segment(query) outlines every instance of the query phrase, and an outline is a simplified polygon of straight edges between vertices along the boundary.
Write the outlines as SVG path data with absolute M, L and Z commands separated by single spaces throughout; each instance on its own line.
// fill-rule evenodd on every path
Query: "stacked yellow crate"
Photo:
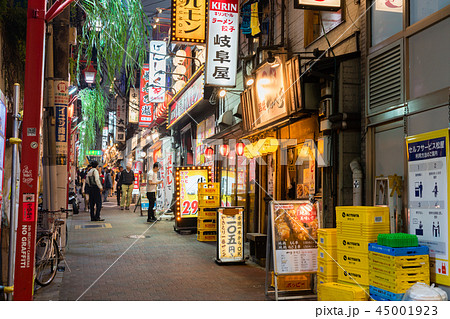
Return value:
M 343 206 L 336 207 L 337 237 L 337 258 L 339 263 L 338 272 L 338 282 L 362 286 L 368 293 L 369 289 L 369 253 L 368 249 L 369 243 L 373 243 L 377 241 L 378 234 L 383 233 L 389 233 L 389 211 L 388 207 Z
M 357 286 L 347 284 L 343 284 L 334 282 L 329 282 L 331 283 L 326 283 L 322 284 L 320 290 L 318 290 L 318 301 L 365 301 L 368 299 L 365 291 Z
M 217 241 L 216 219 L 217 221 L 217 209 L 220 205 L 220 183 L 198 183 L 198 206 L 197 229 L 197 241 Z
M 320 290 L 320 285 L 324 283 L 333 282 L 337 282 L 337 249 L 336 228 L 324 228 L 322 229 L 318 229 L 318 268 L 317 272 L 318 278 L 318 290 Z

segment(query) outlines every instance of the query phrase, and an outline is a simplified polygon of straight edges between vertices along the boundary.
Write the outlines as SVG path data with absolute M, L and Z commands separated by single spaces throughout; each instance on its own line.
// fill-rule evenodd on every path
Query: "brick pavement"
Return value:
M 234 265 L 220 266 L 215 263 L 215 242 L 197 242 L 195 234 L 181 235 L 173 231 L 173 221 L 160 221 L 152 225 L 146 223 L 146 217 L 132 211 L 122 211 L 112 204 L 116 201 L 110 199 L 102 210 L 102 217 L 106 219 L 104 223 L 111 223 L 111 228 L 76 229 L 76 225 L 95 224 L 90 221 L 89 214 L 81 212 L 69 220 L 69 240 L 66 257 L 71 270 L 60 273 L 51 285 L 40 289 L 36 292 L 35 300 L 105 300 L 189 300 L 267 300 L 264 293 L 265 271 L 260 267 L 247 261 L 246 265 Z M 140 235 L 144 233 L 148 238 L 138 240 L 125 237 L 131 235 Z M 134 241 L 133 247 L 129 248 Z M 116 259 L 123 254 L 122 258 Z M 98 279 L 105 272 L 104 276 Z

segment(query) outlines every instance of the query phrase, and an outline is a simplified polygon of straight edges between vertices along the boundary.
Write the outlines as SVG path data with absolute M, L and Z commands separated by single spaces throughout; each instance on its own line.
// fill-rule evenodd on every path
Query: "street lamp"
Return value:
M 85 78 L 85 82 L 89 84 L 94 84 L 97 72 L 97 71 L 93 66 L 90 62 L 87 68 L 83 70 L 83 74 Z

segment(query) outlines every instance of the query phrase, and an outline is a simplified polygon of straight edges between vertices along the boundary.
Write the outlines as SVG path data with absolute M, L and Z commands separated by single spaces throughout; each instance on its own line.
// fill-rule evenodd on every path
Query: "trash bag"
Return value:
M 431 287 L 426 284 L 421 282 L 418 282 L 408 289 L 404 295 L 402 301 L 447 301 L 448 299 L 447 293 L 443 290 L 434 286 L 433 283 Z

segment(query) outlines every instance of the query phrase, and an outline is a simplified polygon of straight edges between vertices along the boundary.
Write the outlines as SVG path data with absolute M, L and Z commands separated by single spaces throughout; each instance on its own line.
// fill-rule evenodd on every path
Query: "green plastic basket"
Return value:
M 396 248 L 401 247 L 417 247 L 418 245 L 418 239 L 416 235 L 409 234 L 403 233 L 396 233 L 392 234 L 379 234 L 377 239 L 377 243 L 380 245 L 385 246 Z

